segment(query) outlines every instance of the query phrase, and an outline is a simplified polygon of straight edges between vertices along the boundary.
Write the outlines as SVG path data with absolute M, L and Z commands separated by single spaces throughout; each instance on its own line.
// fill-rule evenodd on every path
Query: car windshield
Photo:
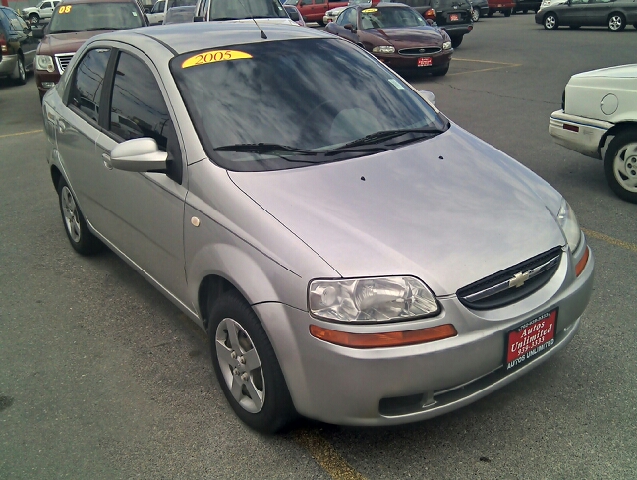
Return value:
M 197 0 L 168 0 L 166 3 L 166 11 L 171 8 L 176 7 L 192 6 L 196 6 L 197 2 Z
M 56 7 L 50 23 L 49 33 L 58 33 L 95 30 L 117 30 L 137 28 L 144 25 L 143 19 L 135 3 L 131 2 L 124 3 L 118 2 L 109 3 L 102 2 L 100 3 L 93 3 L 64 5 Z
M 369 8 L 361 11 L 361 30 L 397 28 L 427 26 L 427 24 L 423 17 L 414 10 L 408 7 L 386 7 L 382 8 Z
M 202 143 L 210 159 L 227 169 L 247 171 L 283 169 L 345 159 L 399 147 L 409 142 L 425 140 L 447 129 L 449 123 L 401 79 L 360 48 L 346 41 L 326 38 L 264 42 L 225 47 L 220 49 L 186 53 L 171 60 L 170 67 Z
M 287 14 L 284 10 L 279 0 L 211 0 L 210 9 L 209 20 L 213 21 L 238 19 L 261 18 L 288 18 Z

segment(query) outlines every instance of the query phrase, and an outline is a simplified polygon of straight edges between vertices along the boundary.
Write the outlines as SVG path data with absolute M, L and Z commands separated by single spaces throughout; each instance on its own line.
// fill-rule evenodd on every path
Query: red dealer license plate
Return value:
M 450 14 L 449 18 L 451 22 L 452 21 L 458 21 L 459 19 L 459 15 L 457 14 Z
M 507 339 L 507 347 L 505 359 L 506 371 L 510 370 L 519 366 L 551 348 L 554 343 L 555 326 L 557 315 L 557 308 L 552 311 L 545 313 L 534 319 L 526 322 L 515 329 L 508 332 Z
M 432 66 L 432 58 L 430 57 L 422 57 L 418 59 L 418 61 L 417 66 L 420 67 Z

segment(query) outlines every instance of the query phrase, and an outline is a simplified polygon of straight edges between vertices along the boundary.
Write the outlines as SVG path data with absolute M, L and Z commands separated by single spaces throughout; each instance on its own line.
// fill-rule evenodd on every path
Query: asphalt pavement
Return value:
M 65 236 L 56 196 L 45 161 L 45 142 L 37 92 L 31 75 L 26 86 L 16 87 L 0 79 L 0 479 L 231 478 L 389 478 L 464 479 L 468 478 L 627 479 L 637 478 L 637 294 L 637 206 L 618 200 L 606 185 L 601 162 L 554 145 L 548 133 L 549 114 L 560 106 L 562 90 L 571 75 L 591 69 L 635 62 L 637 29 L 630 27 L 618 34 L 599 29 L 543 31 L 531 15 L 496 16 L 480 20 L 455 53 L 447 77 L 409 77 L 416 88 L 434 91 L 437 105 L 453 122 L 510 155 L 546 179 L 569 201 L 586 233 L 597 262 L 595 289 L 577 336 L 567 348 L 522 379 L 472 405 L 433 420 L 392 428 L 345 428 L 302 420 L 289 433 L 264 437 L 243 426 L 228 406 L 212 372 L 207 341 L 202 332 L 146 281 L 109 251 L 89 259 L 76 254 Z

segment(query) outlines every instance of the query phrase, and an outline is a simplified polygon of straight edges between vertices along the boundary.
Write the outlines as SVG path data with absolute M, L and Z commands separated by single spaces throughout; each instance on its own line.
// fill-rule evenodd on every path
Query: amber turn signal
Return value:
M 403 346 L 430 342 L 456 336 L 457 332 L 453 325 L 448 324 L 438 326 L 420 330 L 413 330 L 373 333 L 357 333 L 325 329 L 314 325 L 310 325 L 310 333 L 317 338 L 333 344 L 354 348 L 373 348 Z
M 576 277 L 577 276 L 579 276 L 582 272 L 586 266 L 589 258 L 590 250 L 588 246 L 587 246 L 583 256 L 582 257 L 578 262 L 575 268 Z

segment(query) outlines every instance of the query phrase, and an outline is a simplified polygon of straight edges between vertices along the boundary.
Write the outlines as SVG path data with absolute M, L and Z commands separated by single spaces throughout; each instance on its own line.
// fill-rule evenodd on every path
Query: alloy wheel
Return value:
M 555 16 L 553 15 L 549 15 L 545 18 L 544 23 L 544 25 L 546 29 L 550 30 L 558 28 L 557 27 L 557 20 Z
M 77 206 L 70 189 L 66 186 L 64 186 L 61 193 L 63 213 L 64 213 L 65 225 L 69 234 L 69 235 L 74 242 L 79 243 L 81 239 L 81 228 Z
M 637 143 L 629 143 L 618 150 L 614 158 L 612 168 L 615 179 L 622 188 L 628 192 L 637 194 Z
M 478 21 L 480 17 L 480 13 L 479 9 L 473 9 L 471 16 L 472 16 L 472 20 L 473 22 L 477 22 Z
M 609 19 L 608 26 L 609 30 L 614 31 L 620 31 L 623 27 L 623 18 L 619 15 L 612 15 Z
M 247 332 L 239 323 L 229 318 L 224 318 L 217 327 L 215 335 L 215 348 L 218 361 L 224 380 L 234 399 L 247 411 L 251 413 L 257 413 L 262 410 L 265 398 L 265 385 L 261 365 L 261 360 L 252 340 Z

